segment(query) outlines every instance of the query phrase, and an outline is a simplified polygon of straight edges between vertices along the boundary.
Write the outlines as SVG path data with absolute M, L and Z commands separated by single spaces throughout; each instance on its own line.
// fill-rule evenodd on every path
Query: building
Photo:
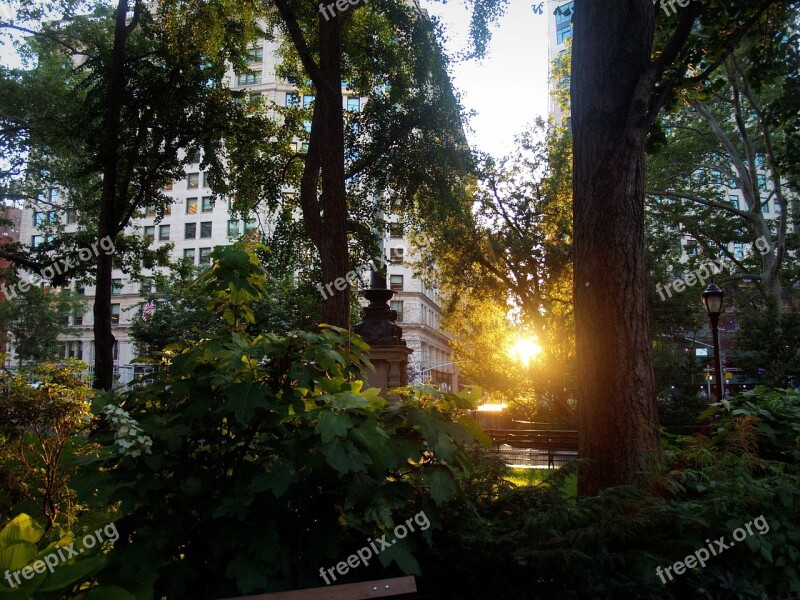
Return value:
M 145 237 L 155 246 L 174 244 L 171 254 L 172 261 L 184 259 L 196 265 L 207 264 L 214 246 L 231 244 L 243 234 L 256 229 L 270 231 L 270 217 L 264 212 L 248 220 L 230 219 L 228 202 L 215 200 L 201 166 L 201 155 L 193 156 L 184 178 L 170 183 L 164 192 L 175 201 L 161 220 L 153 209 L 142 218 L 132 220 L 129 230 Z M 419 382 L 430 378 L 451 388 L 457 385 L 458 378 L 450 358 L 449 338 L 439 327 L 441 309 L 436 291 L 427 288 L 403 259 L 409 255 L 409 245 L 397 228 L 387 233 L 384 245 L 389 253 L 388 274 L 392 288 L 398 292 L 391 306 L 398 312 L 398 322 L 404 330 L 409 347 L 414 351 L 409 360 L 415 370 L 411 381 Z M 312 95 L 303 95 L 276 74 L 277 43 L 266 41 L 250 49 L 250 71 L 242 74 L 228 73 L 229 84 L 233 89 L 246 91 L 251 99 L 262 98 L 268 106 L 272 103 L 281 106 L 309 106 L 314 99 Z M 117 341 L 114 352 L 114 364 L 121 383 L 126 383 L 144 367 L 131 365 L 136 355 L 130 332 L 130 324 L 139 315 L 153 290 L 150 282 L 139 283 L 126 278 L 121 271 L 115 270 L 112 298 L 112 324 Z M 86 361 L 90 366 L 94 362 L 92 302 L 94 287 L 75 285 L 75 291 L 87 298 L 87 313 L 69 316 L 71 334 L 64 337 L 64 355 Z M 22 242 L 35 246 L 43 242 L 45 234 L 39 226 L 56 213 L 50 213 L 47 204 L 32 201 L 22 213 L 20 232 Z M 343 86 L 342 107 L 349 111 L 361 111 L 364 99 L 350 95 Z M 57 201 L 63 191 L 53 189 L 42 191 L 48 201 Z M 77 223 L 67 215 L 64 225 L 66 232 L 77 230 Z M 303 141 L 297 141 L 297 151 L 303 152 Z M 17 364 L 11 355 L 6 361 L 11 365 Z M 366 271 L 362 281 L 369 282 Z
M 20 228 L 22 217 L 22 211 L 11 206 L 3 206 L 0 213 L 0 217 L 3 221 L 0 225 L 0 245 L 10 244 L 15 243 L 20 241 Z M 0 329 L 0 353 L 5 353 L 7 350 L 7 331 Z M 0 273 L 4 273 L 12 265 L 9 261 L 0 257 Z M 7 301 L 1 287 L 0 289 L 0 302 Z M 0 276 L 0 283 L 4 283 L 3 278 Z

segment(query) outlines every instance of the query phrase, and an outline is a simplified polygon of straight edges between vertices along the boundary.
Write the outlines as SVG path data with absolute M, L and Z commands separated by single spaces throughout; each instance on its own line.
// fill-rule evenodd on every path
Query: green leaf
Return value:
M 323 443 L 327 443 L 337 437 L 346 437 L 349 429 L 354 426 L 349 416 L 345 414 L 336 413 L 330 410 L 324 410 L 321 414 L 314 432 L 320 435 Z
M 7 545 L 0 549 L 0 571 L 4 572 L 7 570 L 14 571 L 20 569 L 29 564 L 34 560 L 38 552 L 37 547 L 32 543 L 25 541 L 18 541 Z
M 23 513 L 19 515 L 9 522 L 0 532 L 0 548 L 18 541 L 25 541 L 36 544 L 40 541 L 44 534 L 44 529 L 40 526 L 29 516 Z
M 427 469 L 424 475 L 424 479 L 430 487 L 430 493 L 432 498 L 437 505 L 441 505 L 455 496 L 458 491 L 458 487 L 451 473 L 446 467 L 432 466 Z
M 336 470 L 342 473 L 355 472 L 360 472 L 365 470 L 365 462 L 371 462 L 369 456 L 360 452 L 350 442 L 332 441 L 321 446 L 320 450 L 329 465 Z

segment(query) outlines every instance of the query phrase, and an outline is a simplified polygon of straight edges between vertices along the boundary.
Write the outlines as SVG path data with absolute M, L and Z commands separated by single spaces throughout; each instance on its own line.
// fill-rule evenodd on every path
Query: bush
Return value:
M 516 487 L 503 480 L 505 474 L 494 456 L 475 455 L 478 467 L 463 485 L 476 504 L 461 499 L 452 504 L 435 539 L 421 587 L 437 598 L 543 598 L 563 599 L 616 598 L 679 599 L 785 598 L 800 591 L 800 484 L 797 441 L 800 431 L 800 395 L 794 392 L 769 391 L 762 388 L 712 407 L 712 436 L 670 437 L 664 441 L 664 464 L 659 489 L 650 492 L 632 487 L 611 488 L 597 497 L 574 499 L 565 492 L 567 480 L 580 463 L 572 463 L 537 486 Z M 712 543 L 724 535 L 728 543 L 734 530 L 754 521 L 753 534 L 708 561 L 662 582 L 655 569 L 670 566 Z
M 323 585 L 319 569 L 332 566 L 421 510 L 434 526 L 382 551 L 370 565 L 361 567 L 346 579 L 363 580 L 385 576 L 391 563 L 394 571 L 414 572 L 420 570 L 415 556 L 438 523 L 439 506 L 454 497 L 468 465 L 464 447 L 471 437 L 453 419 L 456 409 L 474 405 L 468 397 L 415 388 L 404 389 L 401 403 L 389 404 L 372 389 L 362 389 L 365 343 L 341 329 L 324 328 L 318 333 L 297 331 L 282 335 L 247 332 L 253 318 L 252 306 L 263 298 L 267 281 L 254 255 L 238 246 L 216 249 L 214 266 L 194 283 L 199 293 L 211 299 L 208 308 L 227 324 L 198 339 L 168 346 L 154 382 L 118 396 L 98 395 L 93 410 L 114 420 L 96 435 L 109 455 L 86 472 L 82 489 L 103 491 L 100 501 L 119 502 L 123 517 L 117 522 L 121 537 L 105 580 L 131 588 L 135 582 L 148 582 L 159 598 L 218 598 L 237 594 Z

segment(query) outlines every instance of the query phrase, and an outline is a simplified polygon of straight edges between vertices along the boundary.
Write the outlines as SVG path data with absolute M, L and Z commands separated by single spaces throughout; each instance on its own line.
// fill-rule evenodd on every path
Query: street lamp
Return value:
M 702 295 L 704 305 L 709 316 L 712 331 L 715 360 L 715 374 L 716 381 L 715 392 L 715 398 L 717 402 L 721 402 L 722 398 L 722 371 L 718 327 L 719 318 L 722 311 L 724 296 L 724 291 L 715 284 L 712 283 L 707 286 Z

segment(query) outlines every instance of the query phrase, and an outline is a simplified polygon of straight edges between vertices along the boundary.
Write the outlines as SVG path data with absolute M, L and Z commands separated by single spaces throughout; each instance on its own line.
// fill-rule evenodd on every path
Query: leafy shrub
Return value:
M 7 520 L 24 509 L 45 520 L 47 532 L 55 526 L 71 527 L 75 522 L 78 510 L 73 492 L 70 487 L 70 479 L 76 469 L 74 459 L 91 452 L 92 448 L 85 437 L 90 421 L 90 389 L 80 377 L 86 365 L 72 358 L 62 365 L 47 363 L 12 374 L 3 371 L 0 375 L 0 474 L 6 484 L 0 492 L 0 515 Z
M 112 401 L 125 410 L 125 420 L 149 439 L 138 456 L 113 441 L 117 433 L 106 429 L 96 434 L 108 453 L 103 460 L 86 471 L 82 489 L 102 491 L 94 500 L 121 503 L 120 541 L 113 554 L 114 568 L 105 580 L 130 588 L 134 582 L 150 582 L 158 598 L 218 598 L 242 593 L 323 585 L 318 570 L 335 564 L 421 509 L 434 526 L 383 551 L 375 562 L 349 576 L 358 581 L 387 575 L 381 564 L 408 572 L 419 570 L 415 555 L 437 525 L 438 507 L 459 492 L 457 482 L 469 464 L 463 447 L 471 438 L 453 419 L 456 409 L 472 407 L 470 397 L 406 388 L 399 403 L 389 404 L 373 389 L 362 389 L 365 343 L 341 329 L 324 328 L 318 333 L 298 331 L 282 335 L 248 332 L 254 318 L 253 305 L 264 297 L 267 281 L 256 258 L 244 247 L 217 248 L 214 266 L 193 284 L 227 326 L 211 331 L 202 339 L 182 341 L 167 348 L 154 383 L 117 396 L 99 395 L 93 408 L 98 415 Z
M 800 591 L 800 474 L 798 470 L 797 438 L 800 433 L 800 395 L 794 392 L 769 391 L 762 388 L 713 406 L 711 436 L 670 437 L 664 441 L 664 465 L 657 493 L 631 487 L 612 488 L 593 498 L 572 498 L 565 492 L 567 480 L 580 464 L 572 463 L 537 486 L 516 487 L 509 484 L 495 458 L 476 450 L 473 475 L 462 484 L 468 494 L 452 503 L 434 540 L 420 587 L 433 597 L 455 599 L 496 597 L 574 599 L 605 598 L 684 599 L 785 598 Z M 758 531 L 699 566 L 663 584 L 655 569 L 670 566 L 723 536 L 730 542 L 732 532 L 762 515 L 770 529 L 762 535 Z

